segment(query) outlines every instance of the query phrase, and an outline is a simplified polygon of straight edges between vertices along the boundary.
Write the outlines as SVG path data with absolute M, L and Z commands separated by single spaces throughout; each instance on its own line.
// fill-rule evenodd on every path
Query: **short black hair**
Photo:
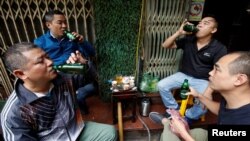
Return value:
M 228 54 L 238 54 L 239 56 L 229 64 L 229 73 L 232 74 L 243 74 L 247 75 L 248 79 L 250 80 L 250 52 L 248 51 L 234 51 L 236 52 L 232 52 Z M 249 85 L 250 83 L 250 82 L 249 80 Z
M 20 42 L 22 43 L 17 43 L 9 47 L 5 53 L 4 54 L 4 63 L 9 70 L 12 71 L 18 69 L 23 68 L 26 63 L 27 65 L 27 59 L 23 54 L 23 52 L 25 52 L 39 47 L 30 42 Z
M 64 15 L 64 13 L 59 10 L 51 10 L 51 9 L 47 12 L 46 13 L 43 20 L 45 21 L 43 22 L 51 22 L 53 19 L 54 15 Z
M 214 27 L 218 28 L 219 24 L 218 21 L 218 17 L 214 14 L 208 13 L 210 14 L 205 14 L 204 13 L 203 18 L 208 17 L 209 17 L 213 18 L 216 26 Z

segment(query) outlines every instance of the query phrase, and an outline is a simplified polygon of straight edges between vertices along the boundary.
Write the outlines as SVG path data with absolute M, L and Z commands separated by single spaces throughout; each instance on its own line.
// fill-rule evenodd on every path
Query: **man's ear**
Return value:
M 14 69 L 13 73 L 15 76 L 23 80 L 27 78 L 27 77 L 23 71 L 19 69 L 15 70 Z
M 211 32 L 212 34 L 213 32 L 213 34 L 217 32 L 217 28 L 214 28 Z
M 50 22 L 45 22 L 46 27 L 49 29 L 51 24 Z
M 235 82 L 236 87 L 237 86 L 241 85 L 245 83 L 248 83 L 248 79 L 247 75 L 243 74 L 238 74 L 237 76 L 237 80 Z

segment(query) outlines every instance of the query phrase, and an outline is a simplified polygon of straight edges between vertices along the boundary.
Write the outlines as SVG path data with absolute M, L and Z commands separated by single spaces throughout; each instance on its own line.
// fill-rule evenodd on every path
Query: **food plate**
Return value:
M 122 84 L 114 86 L 111 88 L 114 92 L 128 91 L 132 90 L 134 87 L 135 86 L 131 86 L 127 84 Z

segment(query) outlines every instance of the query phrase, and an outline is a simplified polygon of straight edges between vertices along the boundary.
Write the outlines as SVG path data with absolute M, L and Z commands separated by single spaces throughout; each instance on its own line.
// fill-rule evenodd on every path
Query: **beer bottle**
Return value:
M 70 39 L 68 40 L 75 41 L 77 39 L 70 31 L 66 30 L 64 30 L 65 35 Z
M 198 32 L 199 29 L 198 28 L 197 29 L 195 25 L 187 24 L 185 26 L 184 24 L 183 30 L 187 32 L 191 32 L 194 33 Z
M 188 95 L 185 94 L 189 91 L 189 86 L 188 81 L 189 80 L 185 79 L 180 89 L 180 95 L 181 99 L 187 99 Z
M 58 71 L 60 71 L 66 73 L 83 73 L 85 70 L 85 65 L 79 64 L 65 64 L 63 65 L 54 65 L 53 68 L 54 69 Z

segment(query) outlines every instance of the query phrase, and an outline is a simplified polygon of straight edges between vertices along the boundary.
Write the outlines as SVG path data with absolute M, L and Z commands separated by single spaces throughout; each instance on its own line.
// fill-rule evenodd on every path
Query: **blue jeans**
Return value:
M 85 104 L 85 98 L 89 95 L 93 94 L 94 93 L 96 88 L 95 87 L 93 83 L 89 83 L 87 84 L 82 87 L 78 88 L 77 93 L 77 100 L 79 104 L 80 108 L 82 105 L 80 104 Z
M 188 79 L 189 83 L 189 86 L 194 88 L 198 93 L 203 94 L 206 89 L 208 85 L 208 81 L 207 80 L 199 79 L 193 77 L 185 74 L 181 72 L 178 72 L 174 74 L 159 81 L 157 86 L 158 86 L 159 91 L 163 102 L 166 108 L 169 108 L 178 109 L 178 104 L 172 94 L 171 90 L 175 89 L 180 88 L 184 80 L 184 79 Z M 203 107 L 201 103 L 196 99 L 195 101 L 196 101 L 192 107 L 186 110 L 185 116 L 191 119 L 199 119 L 200 117 L 201 116 L 206 113 L 207 110 L 202 108 Z

